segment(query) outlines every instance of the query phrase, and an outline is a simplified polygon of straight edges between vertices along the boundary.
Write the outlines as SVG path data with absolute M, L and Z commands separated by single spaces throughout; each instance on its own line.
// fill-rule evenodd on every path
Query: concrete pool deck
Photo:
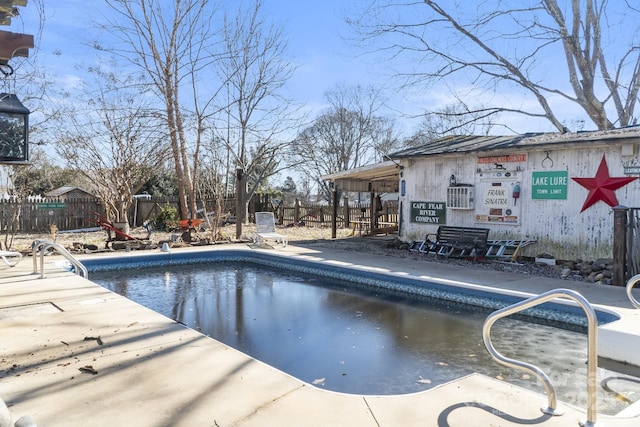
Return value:
M 31 414 L 40 427 L 65 426 L 262 426 L 431 426 L 446 427 L 539 425 L 544 426 L 576 426 L 585 416 L 586 408 L 578 408 L 559 402 L 566 414 L 551 418 L 538 410 L 547 403 L 545 396 L 498 380 L 475 374 L 421 393 L 398 396 L 362 396 L 341 394 L 318 389 L 98 286 L 59 267 L 61 256 L 45 257 L 45 279 L 33 274 L 32 259 L 26 258 L 15 268 L 0 268 L 0 394 L 15 420 L 25 414 Z M 556 288 L 570 288 L 582 293 L 591 303 L 620 314 L 622 320 L 601 327 L 600 344 L 611 352 L 629 358 L 640 356 L 640 310 L 633 310 L 624 289 L 485 270 L 469 269 L 459 266 L 343 251 L 292 246 L 281 249 L 257 249 L 244 245 L 232 245 L 227 248 L 261 251 L 325 263 L 427 278 L 441 278 L 535 295 Z M 639 416 L 617 417 L 599 415 L 598 422 L 605 426 L 639 426 Z M 179 251 L 220 250 L 226 246 L 173 249 Z M 128 256 L 123 253 L 90 256 Z

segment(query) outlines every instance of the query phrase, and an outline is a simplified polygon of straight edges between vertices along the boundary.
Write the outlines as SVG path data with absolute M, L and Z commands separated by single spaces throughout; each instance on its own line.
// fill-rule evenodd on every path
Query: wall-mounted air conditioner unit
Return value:
M 474 209 L 474 187 L 470 186 L 455 186 L 447 188 L 447 207 L 451 209 Z

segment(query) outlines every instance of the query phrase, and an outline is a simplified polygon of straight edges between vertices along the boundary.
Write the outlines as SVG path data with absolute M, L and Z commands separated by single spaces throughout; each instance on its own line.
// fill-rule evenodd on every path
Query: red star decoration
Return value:
M 587 189 L 589 192 L 582 208 L 581 213 L 597 202 L 601 200 L 613 207 L 619 205 L 614 191 L 637 179 L 639 177 L 610 177 L 607 163 L 604 154 L 594 178 L 571 178 L 576 182 Z

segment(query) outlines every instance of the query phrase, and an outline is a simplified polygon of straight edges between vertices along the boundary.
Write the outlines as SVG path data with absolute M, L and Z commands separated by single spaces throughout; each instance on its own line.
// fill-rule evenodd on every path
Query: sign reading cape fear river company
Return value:
M 446 202 L 429 202 L 411 201 L 411 212 L 410 221 L 417 223 L 440 224 L 446 224 Z

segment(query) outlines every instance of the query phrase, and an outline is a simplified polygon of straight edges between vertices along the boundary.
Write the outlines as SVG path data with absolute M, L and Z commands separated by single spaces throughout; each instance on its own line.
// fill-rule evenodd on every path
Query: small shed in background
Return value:
M 46 193 L 45 196 L 47 198 L 56 198 L 62 201 L 81 199 L 96 198 L 96 196 L 85 190 L 81 188 L 74 186 L 62 186 Z

